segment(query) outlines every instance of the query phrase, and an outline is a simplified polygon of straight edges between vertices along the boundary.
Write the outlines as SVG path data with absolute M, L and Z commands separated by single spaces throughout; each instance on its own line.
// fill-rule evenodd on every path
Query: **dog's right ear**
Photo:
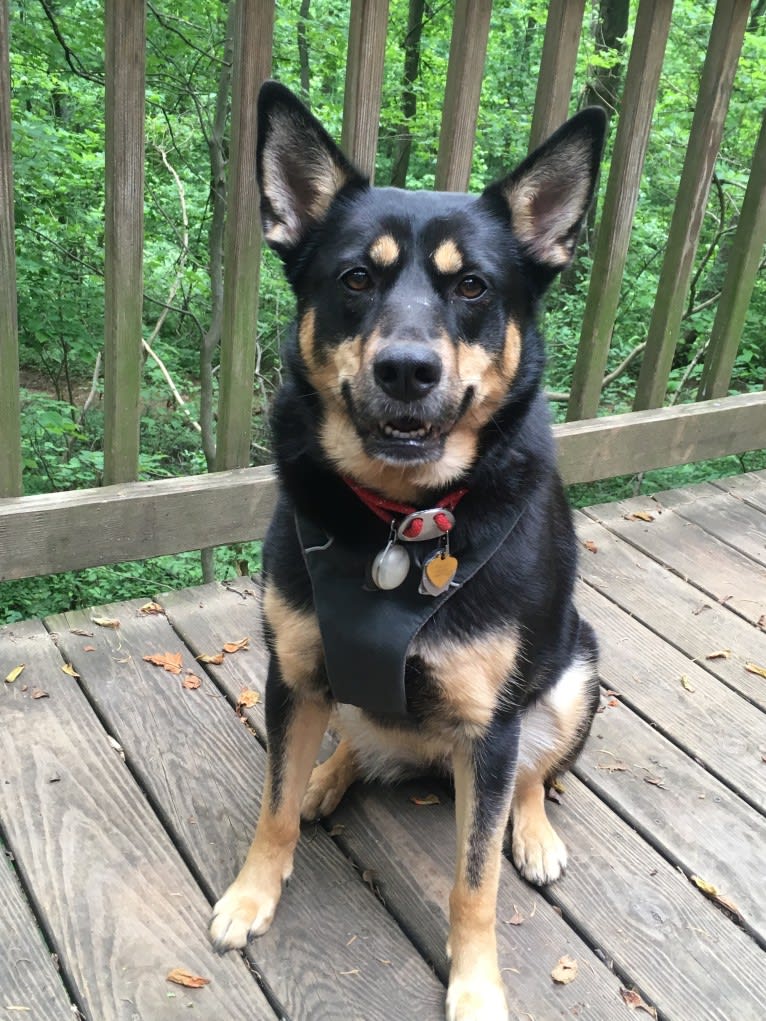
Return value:
M 261 212 L 265 239 L 280 255 L 285 256 L 301 242 L 310 228 L 322 220 L 337 194 L 349 185 L 368 186 L 368 181 L 347 159 L 319 122 L 288 88 L 275 81 L 266 81 L 261 88 L 258 103 L 257 174 L 261 198 Z

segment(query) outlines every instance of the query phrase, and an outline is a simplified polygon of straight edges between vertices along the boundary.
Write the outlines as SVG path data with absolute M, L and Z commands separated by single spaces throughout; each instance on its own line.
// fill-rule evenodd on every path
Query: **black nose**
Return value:
M 421 399 L 437 386 L 442 376 L 442 363 L 437 353 L 429 348 L 418 345 L 406 344 L 393 344 L 388 346 L 377 355 L 374 362 L 374 378 L 379 387 L 390 397 L 403 402 L 411 402 Z

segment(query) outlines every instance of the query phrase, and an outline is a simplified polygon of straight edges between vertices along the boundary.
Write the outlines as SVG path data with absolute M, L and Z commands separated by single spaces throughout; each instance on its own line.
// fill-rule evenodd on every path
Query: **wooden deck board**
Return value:
M 271 930 L 240 955 L 213 956 L 205 935 L 210 902 L 231 879 L 248 846 L 257 810 L 265 760 L 263 704 L 245 710 L 249 730 L 234 710 L 242 687 L 263 692 L 267 657 L 260 638 L 259 583 L 243 579 L 163 596 L 167 616 L 141 615 L 137 601 L 49 619 L 59 649 L 38 622 L 0 629 L 0 850 L 4 840 L 19 870 L 0 869 L 0 1008 L 30 1006 L 29 1017 L 71 1016 L 70 997 L 89 1021 L 160 1021 L 186 1013 L 206 1020 L 283 1017 L 289 1021 L 386 1021 L 393 1017 L 442 1018 L 447 898 L 452 876 L 455 838 L 451 790 L 435 777 L 387 789 L 357 784 L 327 824 L 305 827 L 296 858 L 296 869 Z M 766 796 L 766 680 L 744 669 L 747 662 L 766 666 L 763 527 L 766 516 L 766 475 L 759 473 L 578 513 L 579 535 L 597 550 L 582 552 L 579 604 L 599 632 L 605 696 L 589 742 L 551 815 L 571 851 L 565 878 L 541 894 L 504 863 L 499 906 L 498 945 L 514 1020 L 586 1018 L 613 1021 L 634 1016 L 621 998 L 620 987 L 636 988 L 665 1021 L 761 1021 L 766 940 Z M 196 691 L 142 659 L 145 654 L 176 651 L 203 681 Z M 213 979 L 203 990 L 170 987 L 164 975 L 178 965 Z M 193 658 L 247 635 L 251 647 L 204 668 Z M 549 971 L 563 953 L 579 960 L 578 978 L 568 986 L 554 986 Z M 726 913 L 689 881 L 693 874 L 714 885 L 739 914 Z M 436 806 L 415 806 L 409 796 L 434 791 L 442 798 Z M 101 628 L 89 619 L 96 614 L 120 619 L 120 629 Z M 654 521 L 626 520 L 622 515 L 650 507 Z M 1 679 L 24 661 L 25 673 L 7 685 Z M 64 661 L 74 663 L 79 680 L 62 672 Z M 709 653 L 726 649 L 729 657 L 708 660 Z

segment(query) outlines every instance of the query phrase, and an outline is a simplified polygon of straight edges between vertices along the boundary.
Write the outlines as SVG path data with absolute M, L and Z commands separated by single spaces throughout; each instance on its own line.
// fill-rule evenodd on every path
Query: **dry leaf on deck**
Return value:
M 49 694 L 48 692 L 38 688 L 34 688 L 31 693 L 31 698 L 36 699 L 48 698 Z
M 25 669 L 25 664 L 21 664 L 11 670 L 9 674 L 4 678 L 5 683 L 14 683 Z
M 690 681 L 687 675 L 683 674 L 680 678 L 680 682 L 685 691 L 692 693 L 696 691 L 694 685 Z
M 195 690 L 199 688 L 201 684 L 201 679 L 193 674 L 188 674 L 183 678 L 182 687 L 189 690 Z
M 186 969 L 182 968 L 175 968 L 169 972 L 166 978 L 167 981 L 190 988 L 200 988 L 209 984 L 211 980 L 194 974 Z
M 414 795 L 410 797 L 410 801 L 417 806 L 429 806 L 431 805 L 440 804 L 440 798 L 436 795 L 431 793 L 422 797 L 414 796 Z
M 237 641 L 224 644 L 223 649 L 225 653 L 231 654 L 239 651 L 243 651 L 248 649 L 250 639 L 248 636 Z
M 70 630 L 70 633 L 80 636 L 89 637 L 93 637 L 93 632 L 83 628 L 75 628 Z
M 766 678 L 766 668 L 757 664 L 751 662 L 745 663 L 745 669 L 750 672 L 759 676 Z
M 623 1000 L 631 1009 L 642 1010 L 649 1014 L 656 1019 L 657 1017 L 657 1012 L 655 1008 L 648 1005 L 636 991 L 624 988 L 620 988 L 620 993 Z
M 85 645 L 83 648 L 83 652 L 90 653 L 90 652 L 94 652 L 96 651 L 96 647 L 92 645 Z
M 716 903 L 728 911 L 737 918 L 741 919 L 742 915 L 737 906 L 728 898 L 719 892 L 715 885 L 703 879 L 697 875 L 693 875 L 690 877 L 693 884 Z
M 657 777 L 652 775 L 648 775 L 643 778 L 646 783 L 656 786 L 662 789 L 666 789 L 662 778 Z
M 120 627 L 120 621 L 114 618 L 96 617 L 92 617 L 91 621 L 101 627 L 115 629 Z M 74 632 L 82 634 L 85 632 Z
M 151 601 L 140 607 L 138 612 L 143 615 L 159 615 L 165 613 L 164 608 L 159 604 L 153 601 Z
M 730 657 L 731 653 L 731 649 L 720 649 L 722 650 L 717 650 L 706 655 L 706 660 L 713 660 L 721 658 L 726 659 Z
M 261 699 L 259 692 L 251 689 L 242 689 L 239 694 L 237 701 L 237 708 L 251 708 L 260 703 Z
M 597 764 L 597 768 L 609 772 L 616 772 L 629 771 L 629 766 L 623 762 L 620 761 L 612 763 Z
M 64 673 L 70 676 L 75 678 L 79 678 L 80 676 L 74 668 L 72 664 L 66 662 L 61 668 Z
M 507 920 L 507 924 L 517 926 L 522 924 L 525 920 L 523 915 L 519 912 L 515 911 L 512 917 Z
M 587 540 L 583 542 L 583 546 L 589 551 L 593 553 L 598 553 L 598 548 L 596 543 L 591 540 Z
M 147 655 L 142 656 L 144 660 L 161 667 L 168 672 L 175 674 L 180 674 L 182 669 L 182 653 L 174 653 L 166 652 L 157 654 Z
M 551 972 L 551 976 L 554 982 L 561 984 L 569 984 L 576 978 L 578 971 L 578 962 L 570 956 L 564 955 L 559 960 Z
M 196 657 L 197 660 L 203 663 L 218 665 L 222 664 L 224 660 L 224 656 L 223 652 L 215 654 L 201 654 Z
M 624 516 L 626 520 L 640 520 L 646 522 L 652 522 L 655 520 L 655 516 L 651 513 L 647 511 L 636 511 Z

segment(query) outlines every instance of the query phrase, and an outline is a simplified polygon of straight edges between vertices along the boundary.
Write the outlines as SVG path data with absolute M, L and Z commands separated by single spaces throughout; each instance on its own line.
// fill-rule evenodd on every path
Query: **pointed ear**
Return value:
M 593 197 L 604 141 L 607 121 L 605 113 L 599 107 L 589 107 L 569 120 L 523 161 L 510 176 L 488 187 L 484 194 L 496 206 L 500 198 L 510 213 L 512 229 L 526 253 L 532 260 L 554 272 L 560 271 L 571 261 L 578 235 Z
M 336 195 L 345 187 L 353 182 L 364 187 L 368 182 L 350 163 L 322 126 L 292 92 L 278 82 L 266 81 L 260 89 L 258 104 L 257 176 L 261 197 L 261 213 L 265 238 L 271 246 L 284 255 L 297 246 L 311 226 L 321 221 Z

